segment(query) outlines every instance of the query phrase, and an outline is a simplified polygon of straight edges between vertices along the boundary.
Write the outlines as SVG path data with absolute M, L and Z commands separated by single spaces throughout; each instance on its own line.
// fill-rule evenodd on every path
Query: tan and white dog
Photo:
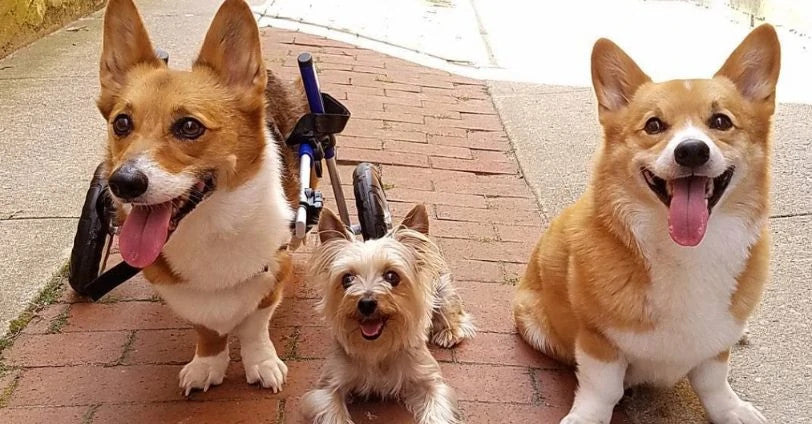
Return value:
M 318 286 L 321 299 L 318 306 L 331 331 L 333 346 L 316 387 L 302 398 L 302 408 L 307 421 L 316 424 L 353 424 L 346 403 L 351 396 L 389 398 L 402 401 L 419 424 L 457 424 L 461 422 L 455 392 L 443 379 L 440 367 L 426 345 L 429 340 L 439 346 L 450 348 L 475 335 L 475 328 L 453 284 L 453 279 L 438 246 L 429 238 L 429 218 L 425 205 L 416 205 L 400 224 L 382 238 L 360 242 L 346 232 L 344 225 L 328 208 L 323 211 L 318 227 L 322 245 L 314 252 L 310 277 Z
M 534 347 L 565 362 L 577 364 L 578 388 L 572 408 L 562 424 L 607 423 L 626 386 L 644 383 L 671 385 L 687 375 L 713 423 L 721 424 L 750 424 L 767 422 L 760 412 L 733 392 L 727 380 L 729 348 L 741 337 L 746 321 L 758 303 L 768 276 L 769 237 L 767 232 L 771 120 L 775 107 L 775 89 L 780 67 L 780 47 L 774 28 L 766 24 L 754 30 L 735 50 L 711 80 L 674 80 L 656 84 L 618 47 L 606 38 L 596 42 L 592 55 L 592 74 L 604 139 L 589 188 L 579 200 L 556 218 L 538 243 L 517 292 L 514 313 L 520 333 Z
M 283 283 L 293 274 L 290 255 L 281 248 L 288 242 L 298 187 L 296 154 L 284 145 L 283 139 L 305 108 L 304 96 L 290 97 L 277 79 L 265 70 L 261 54 L 258 29 L 248 5 L 242 0 L 226 0 L 217 13 L 191 71 L 170 70 L 156 56 L 133 0 L 110 0 L 105 14 L 103 48 L 100 66 L 101 93 L 97 105 L 108 123 L 108 146 L 106 160 L 110 188 L 123 222 L 119 240 L 122 257 L 133 266 L 144 268 L 143 273 L 175 313 L 194 324 L 199 336 L 195 356 L 180 372 L 180 387 L 187 393 L 222 383 L 229 361 L 228 334 L 239 336 L 246 381 L 279 391 L 288 372 L 269 338 L 269 318 L 281 299 Z

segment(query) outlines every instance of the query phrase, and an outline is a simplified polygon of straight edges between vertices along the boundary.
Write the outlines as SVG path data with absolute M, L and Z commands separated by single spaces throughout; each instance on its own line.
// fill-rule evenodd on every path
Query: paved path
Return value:
M 512 288 L 542 227 L 583 190 L 598 131 L 589 88 L 510 83 L 483 84 L 319 37 L 268 29 L 264 33 L 268 65 L 292 78 L 294 54 L 306 49 L 317 53 L 326 89 L 344 100 L 355 115 L 340 143 L 345 183 L 355 160 L 381 162 L 395 215 L 401 215 L 417 200 L 432 204 L 434 234 L 451 260 L 466 299 L 484 332 L 472 343 L 451 351 L 435 351 L 453 384 L 458 387 L 469 422 L 555 422 L 570 404 L 574 382 L 572 374 L 527 348 L 514 334 L 508 307 Z M 13 348 L 2 353 L 0 387 L 0 422 L 107 422 L 176 421 L 190 415 L 198 419 L 228 414 L 230 421 L 297 422 L 296 402 L 317 373 L 326 334 L 312 315 L 313 293 L 303 281 L 274 321 L 272 334 L 291 366 L 291 383 L 280 397 L 244 385 L 237 363 L 223 386 L 185 403 L 175 387 L 177 370 L 190 357 L 193 338 L 189 328 L 157 301 L 146 283 L 139 279 L 118 290 L 105 303 L 90 305 L 63 293 L 59 301 L 38 311 Z M 95 106 L 100 19 L 98 12 L 0 61 L 0 183 L 0 293 L 0 323 L 4 332 L 8 320 L 16 316 L 66 260 L 87 179 L 103 151 L 104 128 Z M 737 391 L 761 405 L 773 422 L 812 422 L 809 318 L 812 314 L 808 284 L 812 262 L 809 235 L 812 231 L 811 107 L 781 104 L 776 119 L 773 282 L 751 327 L 751 344 L 736 351 L 732 376 Z M 169 49 L 174 65 L 189 65 L 219 0 L 139 0 L 155 44 Z M 625 400 L 631 422 L 703 422 L 692 394 L 683 389 L 663 392 L 637 391 Z M 522 55 L 515 49 L 524 34 L 505 33 L 508 7 L 480 16 L 493 56 L 503 66 Z M 396 407 L 362 404 L 355 409 L 359 422 L 400 422 L 404 412 Z M 542 64 L 519 68 L 541 70 L 532 77 L 557 80 L 565 65 L 547 66 L 542 54 L 531 56 Z M 584 54 L 569 64 L 572 78 L 583 78 L 589 44 L 582 37 L 563 40 L 583 44 Z M 789 80 L 788 98 L 808 99 L 809 87 L 793 84 L 803 67 L 794 66 Z M 785 56 L 793 63 L 809 56 L 789 42 Z M 637 58 L 646 55 L 633 36 L 623 43 Z M 727 41 L 712 48 L 728 51 Z M 439 65 L 436 57 L 421 62 Z M 491 7 L 477 0 L 476 7 Z
M 516 336 L 510 309 L 513 287 L 544 221 L 531 191 L 522 176 L 485 84 L 323 38 L 268 28 L 262 32 L 266 62 L 287 79 L 296 75 L 295 55 L 306 50 L 315 53 L 324 90 L 342 100 L 354 113 L 338 144 L 344 181 L 348 181 L 354 164 L 363 160 L 381 164 L 393 215 L 400 218 L 416 201 L 430 204 L 432 231 L 449 260 L 462 296 L 482 332 L 475 340 L 452 350 L 434 350 L 448 379 L 457 390 L 468 423 L 523 422 L 553 422 L 561 418 L 569 408 L 575 384 L 573 373 L 529 348 Z M 3 378 L 0 393 L 5 393 L 0 421 L 18 423 L 53 422 L 78 423 L 195 421 L 297 423 L 299 397 L 313 385 L 323 361 L 329 338 L 313 307 L 316 300 L 310 285 L 301 279 L 272 321 L 271 335 L 290 369 L 286 389 L 278 395 L 245 384 L 240 364 L 235 361 L 223 385 L 185 400 L 177 387 L 177 372 L 193 354 L 194 332 L 155 297 L 147 283 L 139 277 L 111 293 L 101 304 L 85 303 L 67 289 L 57 303 L 42 308 L 10 349 L 3 353 L 3 363 L 11 368 Z M 405 410 L 390 403 L 358 403 L 352 409 L 357 423 L 410 423 Z M 301 271 L 307 252 L 296 253 Z
M 254 10 L 261 15 L 260 24 L 312 33 L 393 54 L 420 63 L 479 79 L 579 86 L 590 85 L 589 53 L 596 38 L 607 37 L 616 42 L 638 62 L 653 79 L 689 78 L 706 75 L 720 66 L 725 58 L 759 20 L 729 6 L 733 2 L 709 0 L 659 1 L 635 0 L 573 0 L 553 2 L 518 0 L 400 0 L 392 4 L 375 0 L 267 0 Z M 812 38 L 806 28 L 812 18 L 812 3 L 775 1 L 764 8 L 776 7 L 788 12 L 791 16 L 776 14 L 774 23 L 782 44 L 782 69 L 777 91 L 778 101 L 812 103 L 812 88 L 808 83 L 808 69 L 812 59 Z

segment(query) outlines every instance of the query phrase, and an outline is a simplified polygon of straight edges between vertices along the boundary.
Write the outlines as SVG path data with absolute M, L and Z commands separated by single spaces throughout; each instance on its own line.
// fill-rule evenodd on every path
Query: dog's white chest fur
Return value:
M 625 384 L 650 383 L 672 385 L 700 362 L 725 350 L 739 339 L 745 325 L 730 314 L 731 297 L 737 286 L 737 278 L 744 269 L 751 245 L 758 239 L 759 227 L 745 224 L 743 219 L 712 213 L 705 237 L 699 246 L 692 248 L 680 247 L 669 238 L 666 223 L 658 219 L 636 221 L 632 227 L 650 267 L 651 288 L 647 296 L 647 309 L 656 326 L 652 331 L 642 332 L 610 330 L 607 334 L 623 352 L 629 362 Z
M 259 173 L 241 186 L 231 191 L 219 190 L 214 193 L 185 218 L 165 246 L 163 252 L 174 271 L 184 279 L 184 283 L 154 286 L 176 313 L 189 321 L 223 333 L 229 331 L 246 316 L 273 287 L 276 268 L 273 259 L 279 249 L 289 238 L 288 228 L 292 213 L 284 196 L 280 182 L 278 153 L 272 141 L 266 147 L 266 153 Z M 269 265 L 268 272 L 262 273 L 264 267 Z

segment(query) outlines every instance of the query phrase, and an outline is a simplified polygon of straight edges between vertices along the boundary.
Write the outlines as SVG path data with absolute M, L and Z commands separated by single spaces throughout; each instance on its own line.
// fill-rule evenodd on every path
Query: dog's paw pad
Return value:
M 199 389 L 205 392 L 212 386 L 221 384 L 224 378 L 226 369 L 228 365 L 228 358 L 223 359 L 218 357 L 195 357 L 192 361 L 185 365 L 179 374 L 179 386 L 183 391 L 184 395 L 188 397 L 192 390 Z
M 269 388 L 275 393 L 281 392 L 282 387 L 286 380 L 288 369 L 285 363 L 275 356 L 255 364 L 246 364 L 245 369 L 246 379 L 249 384 L 259 383 L 264 388 Z
M 766 419 L 751 403 L 742 401 L 738 406 L 722 414 L 722 416 L 714 420 L 715 423 L 720 424 L 765 424 L 768 422 Z

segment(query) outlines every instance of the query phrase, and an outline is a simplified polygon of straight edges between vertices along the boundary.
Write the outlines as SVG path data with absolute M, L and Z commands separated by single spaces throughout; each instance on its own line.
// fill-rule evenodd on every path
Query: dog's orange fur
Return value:
M 725 212 L 750 217 L 755 222 L 763 219 L 768 212 L 768 203 L 771 117 L 774 111 L 774 90 L 760 101 L 748 101 L 737 90 L 735 77 L 743 75 L 746 51 L 741 47 L 735 51 L 713 79 L 689 81 L 690 85 L 678 80 L 655 84 L 624 54 L 606 39 L 595 44 L 593 62 L 616 60 L 625 62 L 619 65 L 634 69 L 630 82 L 639 86 L 628 88 L 633 95 L 627 108 L 612 111 L 600 105 L 600 121 L 604 131 L 605 140 L 595 168 L 591 185 L 579 200 L 555 219 L 532 253 L 530 263 L 520 285 L 516 302 L 517 324 L 521 326 L 527 317 L 541 323 L 549 330 L 554 352 L 562 360 L 572 363 L 575 341 L 581 332 L 598 332 L 607 327 L 645 331 L 656 325 L 646 311 L 646 297 L 649 280 L 646 262 L 630 231 L 618 214 L 625 204 L 644 203 L 659 206 L 644 185 L 628 183 L 639 174 L 639 163 L 634 157 L 641 152 L 655 156 L 665 147 L 666 132 L 655 138 L 639 131 L 653 109 L 671 118 L 674 127 L 686 120 L 702 121 L 709 109 L 728 110 L 741 131 L 717 134 L 716 144 L 725 151 L 746 158 L 750 169 L 746 181 L 736 187 L 714 213 Z M 766 279 L 768 264 L 768 236 L 765 230 L 760 240 L 754 245 L 746 268 L 739 278 L 740 284 L 731 299 L 731 310 L 739 320 L 745 320 L 757 305 Z M 751 35 L 750 43 L 768 43 L 775 33 L 762 30 Z M 593 70 L 593 80 L 600 101 L 601 76 Z M 777 80 L 777 65 L 768 79 Z
M 303 91 L 281 81 L 264 67 L 259 44 L 251 42 L 259 36 L 256 25 L 241 26 L 248 31 L 233 31 L 235 17 L 241 16 L 234 3 L 225 3 L 209 30 L 198 57 L 190 72 L 170 69 L 158 59 L 137 11 L 132 3 L 123 1 L 107 9 L 104 22 L 103 51 L 100 66 L 101 93 L 97 103 L 101 114 L 110 122 L 119 114 L 125 112 L 131 115 L 134 123 L 133 134 L 120 140 L 108 124 L 107 171 L 112 171 L 128 159 L 148 151 L 164 170 L 172 173 L 214 170 L 218 188 L 234 189 L 255 175 L 262 164 L 264 132 L 270 130 L 282 158 L 282 180 L 286 197 L 293 208 L 299 205 L 299 160 L 295 149 L 284 144 L 298 118 L 308 110 Z M 194 116 L 208 129 L 195 143 L 179 143 L 169 130 L 174 120 L 184 116 Z M 172 283 L 181 281 L 162 257 L 144 271 L 152 283 Z M 234 74 L 249 64 L 250 74 L 234 78 Z M 224 50 L 241 55 L 226 61 Z M 120 210 L 118 216 L 122 223 L 127 215 Z M 314 174 L 311 179 L 314 186 L 318 182 Z
M 535 347 L 566 363 L 576 363 L 576 346 L 591 357 L 607 362 L 616 360 L 623 353 L 607 334 L 616 330 L 643 333 L 658 329 L 658 318 L 651 308 L 652 281 L 649 272 L 651 260 L 657 260 L 659 251 L 644 251 L 630 227 L 630 211 L 643 209 L 665 214 L 667 210 L 640 177 L 641 164 L 651 161 L 662 152 L 672 132 L 650 135 L 641 130 L 650 116 L 658 116 L 674 128 L 685 126 L 688 122 L 704 124 L 712 112 L 723 111 L 733 119 L 734 130 L 707 132 L 726 157 L 736 158 L 742 165 L 735 170 L 744 174 L 735 186 L 730 188 L 712 213 L 737 216 L 762 229 L 760 238 L 749 248 L 749 256 L 730 299 L 729 313 L 743 323 L 758 303 L 768 275 L 769 241 L 767 230 L 771 119 L 775 106 L 774 90 L 779 68 L 778 42 L 774 30 L 767 25 L 755 30 L 734 52 L 712 79 L 653 83 L 626 54 L 610 41 L 604 39 L 596 42 L 592 56 L 593 82 L 599 105 L 599 119 L 605 136 L 590 185 L 582 197 L 553 221 L 534 249 L 516 295 L 514 313 L 519 332 Z M 718 359 L 727 362 L 725 350 L 719 353 Z
M 279 391 L 287 371 L 268 338 L 268 320 L 282 299 L 284 287 L 294 278 L 291 255 L 279 249 L 289 233 L 288 215 L 298 204 L 300 186 L 298 154 L 284 142 L 299 117 L 308 109 L 302 89 L 290 89 L 265 68 L 262 58 L 258 28 L 248 5 L 242 0 L 226 0 L 214 17 L 199 54 L 190 71 L 171 70 L 157 58 L 138 12 L 131 0 L 110 0 L 105 14 L 103 48 L 100 66 L 101 92 L 97 107 L 108 122 L 108 147 L 105 159 L 107 172 L 111 174 L 126 162 L 147 158 L 157 178 L 150 177 L 149 186 L 161 188 L 192 179 L 193 185 L 213 180 L 212 197 L 221 196 L 219 201 L 206 199 L 178 227 L 157 258 L 142 271 L 176 313 L 193 323 L 199 334 L 195 358 L 180 371 L 180 386 L 187 393 L 221 383 L 229 360 L 227 352 L 228 334 L 232 332 L 243 341 L 241 353 L 248 382 Z M 172 127 L 190 118 L 200 122 L 205 130 L 200 136 L 186 139 Z M 129 116 L 133 127 L 119 137 L 114 130 L 114 122 L 121 113 Z M 118 203 L 117 217 L 121 223 L 127 219 L 126 206 Z M 207 268 L 227 271 L 221 276 L 206 278 Z M 210 247 L 200 240 L 210 240 L 219 245 Z M 173 240 L 180 248 L 171 249 Z

